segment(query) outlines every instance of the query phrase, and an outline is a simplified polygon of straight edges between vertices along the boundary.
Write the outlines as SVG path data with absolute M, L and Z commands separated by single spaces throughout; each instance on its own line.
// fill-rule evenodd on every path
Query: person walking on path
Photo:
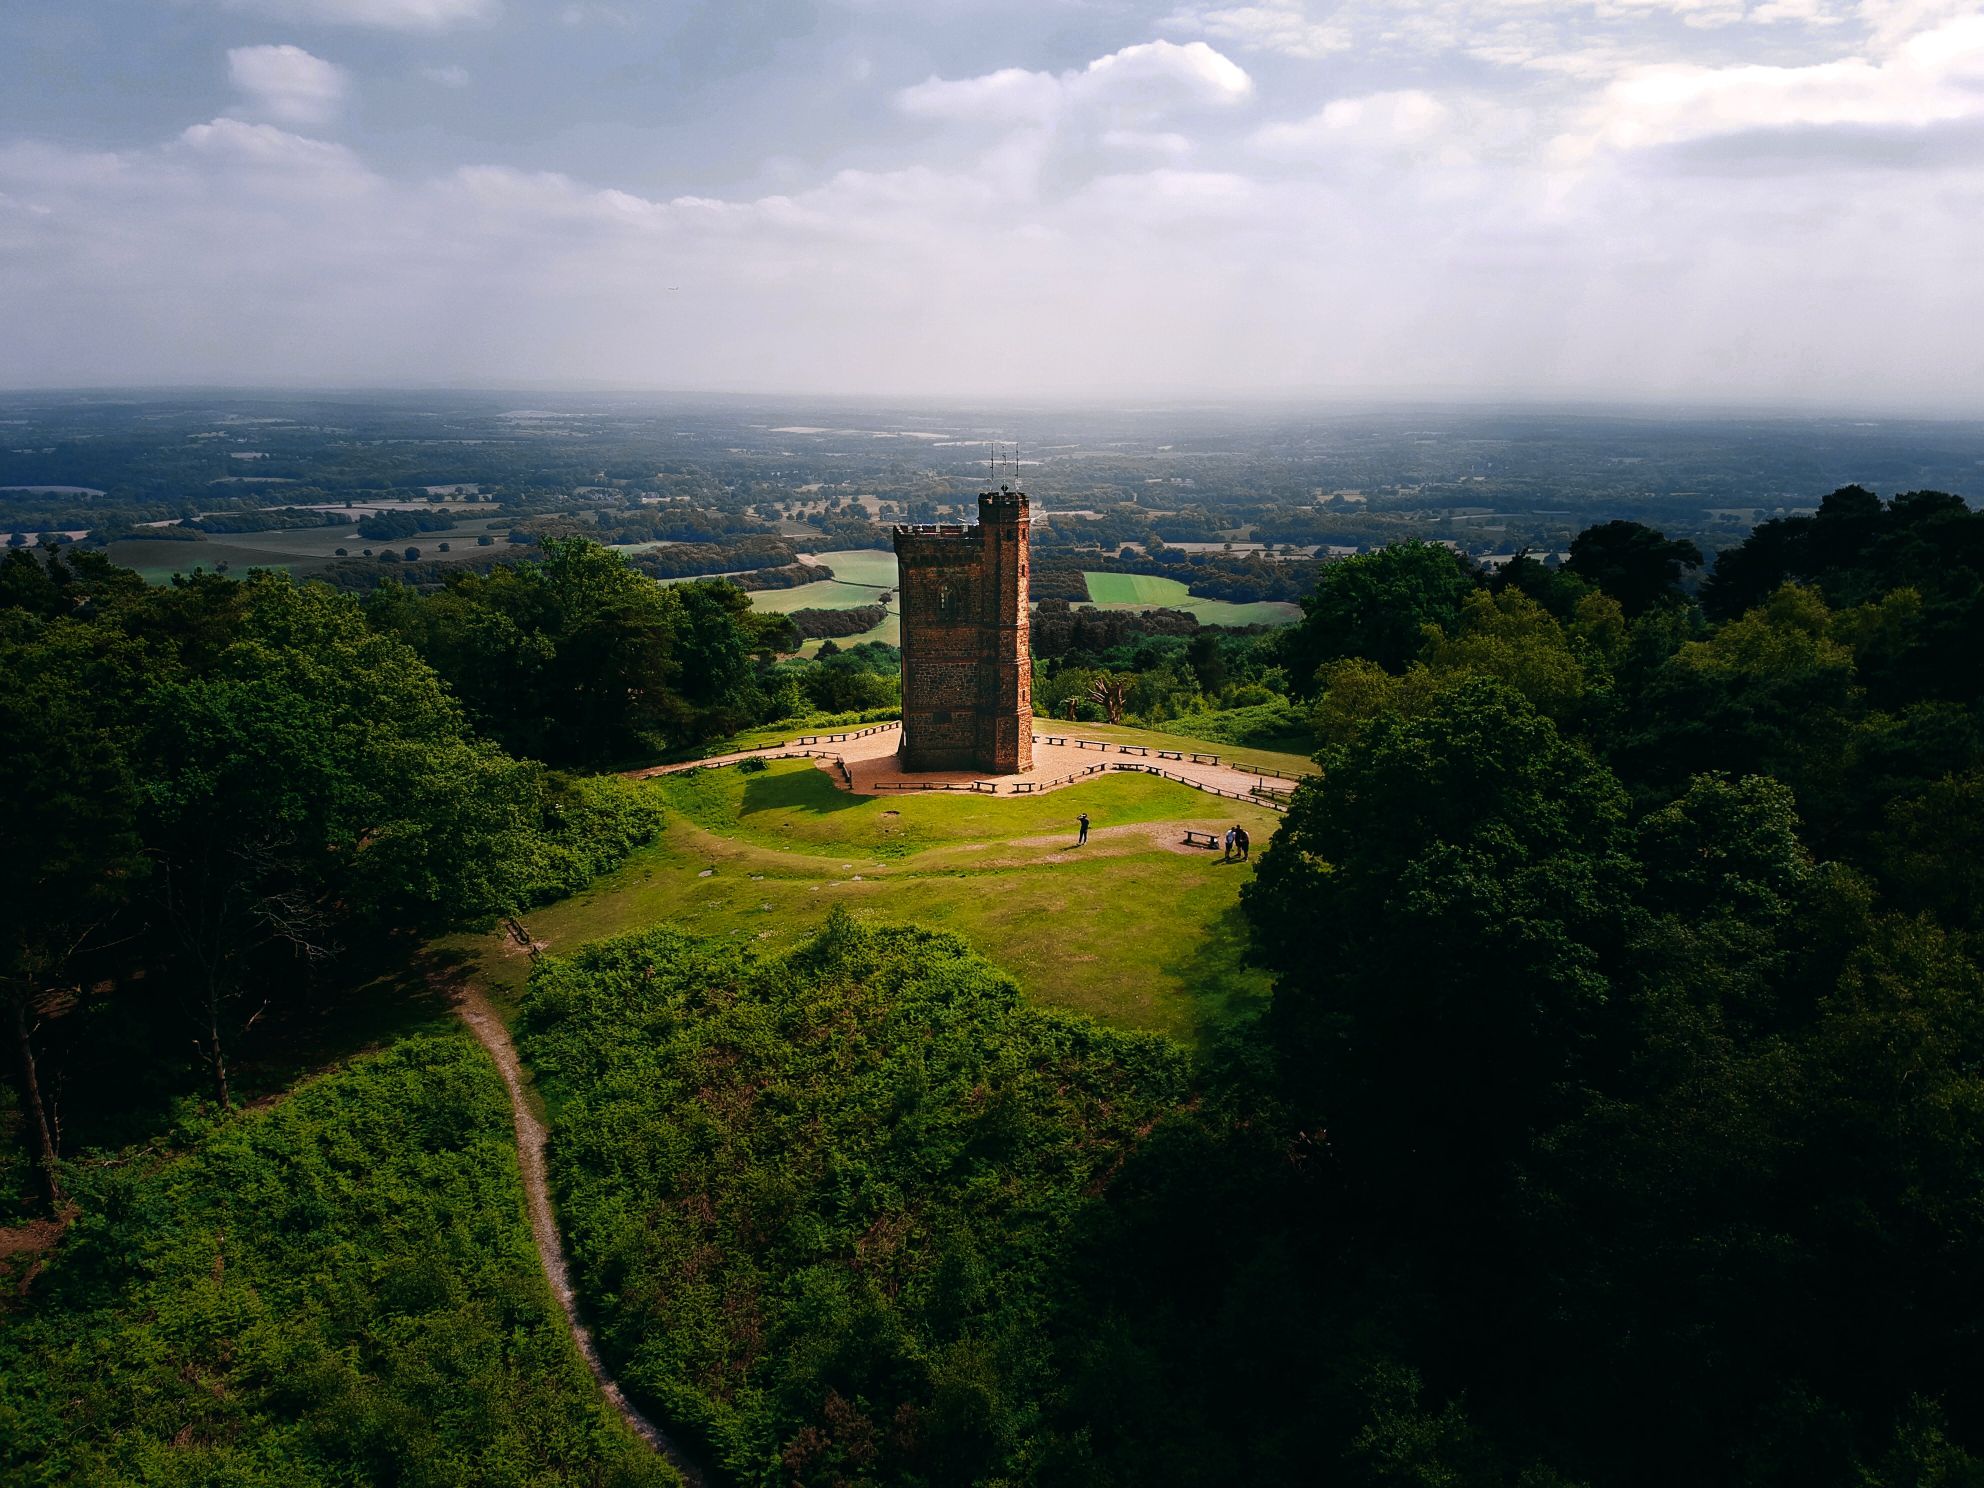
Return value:
M 1088 814 L 1085 812 L 1080 814 L 1078 821 L 1079 832 L 1077 846 L 1085 845 L 1089 830 L 1090 822 Z
M 1233 857 L 1237 840 L 1238 826 L 1236 825 L 1228 830 L 1224 838 L 1224 845 L 1223 862 L 1230 862 Z

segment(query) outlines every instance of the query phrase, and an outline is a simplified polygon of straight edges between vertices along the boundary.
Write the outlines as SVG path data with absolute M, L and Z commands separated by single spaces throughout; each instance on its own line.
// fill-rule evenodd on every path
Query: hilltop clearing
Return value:
M 964 794 L 852 797 L 808 761 L 780 761 L 755 774 L 733 768 L 655 779 L 650 788 L 667 811 L 661 839 L 581 894 L 528 915 L 531 934 L 561 953 L 589 941 L 667 922 L 697 934 L 779 950 L 799 943 L 837 906 L 875 922 L 909 922 L 957 933 L 999 963 L 1037 1003 L 1084 1012 L 1120 1027 L 1158 1030 L 1186 1039 L 1252 1011 L 1266 995 L 1266 980 L 1243 963 L 1244 937 L 1237 897 L 1248 867 L 1182 844 L 1186 828 L 1220 831 L 1242 821 L 1259 845 L 1274 831 L 1272 814 L 1148 776 L 1113 775 L 1039 797 L 986 797 Z M 461 941 L 496 987 L 516 990 L 527 968 L 506 935 L 493 934 Z M 1075 818 L 1085 810 L 1093 823 L 1089 843 L 1075 848 Z

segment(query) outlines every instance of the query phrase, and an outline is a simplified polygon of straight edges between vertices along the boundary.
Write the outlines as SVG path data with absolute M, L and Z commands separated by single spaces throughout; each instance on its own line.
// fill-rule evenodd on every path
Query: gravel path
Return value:
M 530 1223 L 543 1270 L 563 1310 L 576 1345 L 609 1403 L 633 1431 L 668 1459 L 691 1488 L 704 1488 L 704 1477 L 666 1433 L 634 1407 L 608 1372 L 588 1327 L 581 1320 L 564 1250 L 550 1201 L 545 1170 L 546 1130 L 525 1101 L 520 1063 L 507 1029 L 480 988 L 465 984 L 457 989 L 457 1012 L 496 1063 L 509 1093 Z

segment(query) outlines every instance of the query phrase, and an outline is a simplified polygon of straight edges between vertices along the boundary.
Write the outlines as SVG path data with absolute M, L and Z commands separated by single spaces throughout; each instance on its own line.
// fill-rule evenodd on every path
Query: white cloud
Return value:
M 1162 22 L 1165 29 L 1206 35 L 1246 50 L 1261 50 L 1304 59 L 1322 58 L 1346 51 L 1353 45 L 1352 29 L 1341 20 L 1321 21 L 1310 18 L 1305 0 L 1267 0 L 1255 5 L 1186 5 Z
M 294 45 L 261 45 L 232 48 L 227 53 L 231 79 L 261 113 L 288 124 L 322 124 L 335 116 L 346 94 L 346 79 L 340 68 Z
M 1725 135 L 1839 127 L 1916 129 L 1984 116 L 1984 16 L 1972 15 L 1906 38 L 1884 59 L 1850 56 L 1803 66 L 1659 64 L 1628 69 L 1605 88 L 1590 106 L 1583 127 L 1558 142 L 1564 159 L 1582 159 L 1598 149 L 1635 150 Z
M 421 75 L 431 82 L 450 89 L 464 89 L 471 83 L 471 77 L 467 70 L 459 65 L 450 65 L 429 66 L 421 68 Z
M 1336 9 L 1265 1 L 1188 8 L 1346 26 L 1358 46 L 1314 65 L 1264 23 L 1230 48 L 1261 71 L 1258 88 L 1212 32 L 1120 50 L 1064 71 L 1013 68 L 908 87 L 872 135 L 753 140 L 782 166 L 730 165 L 778 190 L 725 189 L 714 175 L 729 136 L 714 119 L 695 194 L 615 188 L 626 150 L 549 132 L 530 152 L 562 172 L 486 163 L 418 175 L 384 138 L 366 156 L 282 123 L 279 105 L 327 115 L 336 99 L 263 86 L 247 106 L 138 150 L 88 152 L 0 137 L 0 381 L 581 379 L 653 386 L 905 390 L 971 395 L 1391 387 L 1592 395 L 1983 397 L 1984 92 L 1976 18 L 1905 0 L 1762 0 L 1735 26 L 1730 5 L 1526 0 L 1352 0 Z M 876 85 L 815 56 L 810 81 L 866 99 Z M 494 38 L 475 54 L 476 82 L 494 89 L 503 76 Z M 404 77 L 443 48 L 416 41 L 398 65 Z M 874 45 L 878 77 L 902 52 Z M 1544 148 L 1560 138 L 1574 169 Z
M 1084 68 L 1058 74 L 1009 68 L 967 79 L 930 78 L 897 94 L 898 107 L 913 116 L 982 123 L 1003 127 L 1050 122 L 1073 111 L 1105 114 L 1121 125 L 1158 118 L 1183 109 L 1229 107 L 1250 97 L 1254 86 L 1246 71 L 1203 41 L 1181 44 L 1161 40 L 1129 46 L 1092 61 Z
M 1063 79 L 1047 73 L 1010 68 L 968 79 L 948 80 L 934 77 L 898 92 L 897 105 L 909 115 L 938 119 L 974 121 L 1001 126 L 1043 122 L 1052 118 L 1062 107 L 1067 91 Z
M 1747 19 L 1754 23 L 1769 24 L 1792 22 L 1815 26 L 1835 26 L 1843 23 L 1846 18 L 1830 0 L 1767 0 L 1748 11 Z
M 1100 139 L 1103 144 L 1113 149 L 1172 157 L 1181 157 L 1191 152 L 1191 141 L 1184 135 L 1174 131 L 1156 131 L 1125 129 L 1113 129 L 1104 132 Z
M 223 117 L 186 128 L 178 142 L 196 153 L 219 160 L 323 178 L 373 179 L 350 150 L 341 145 L 297 135 L 271 125 Z
M 1438 139 L 1448 128 L 1453 114 L 1447 105 L 1423 90 L 1410 89 L 1333 100 L 1306 120 L 1265 126 L 1250 137 L 1250 145 L 1263 153 L 1284 157 L 1306 157 L 1377 148 L 1416 147 Z
M 460 24 L 490 20 L 501 10 L 501 0 L 221 0 L 227 8 L 269 16 L 286 21 L 319 23 L 407 31 L 440 31 Z

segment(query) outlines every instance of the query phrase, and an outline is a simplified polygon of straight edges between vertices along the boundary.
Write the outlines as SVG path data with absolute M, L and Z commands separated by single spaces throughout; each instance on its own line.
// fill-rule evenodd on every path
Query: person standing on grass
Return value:
M 1236 824 L 1234 832 L 1240 858 L 1243 862 L 1248 860 L 1250 852 L 1250 839 L 1244 828 Z
M 1235 850 L 1239 828 L 1236 824 L 1225 833 L 1223 861 L 1231 861 Z
M 1082 812 L 1078 819 L 1079 832 L 1077 846 L 1085 845 L 1088 835 L 1090 823 L 1089 817 L 1086 812 Z

